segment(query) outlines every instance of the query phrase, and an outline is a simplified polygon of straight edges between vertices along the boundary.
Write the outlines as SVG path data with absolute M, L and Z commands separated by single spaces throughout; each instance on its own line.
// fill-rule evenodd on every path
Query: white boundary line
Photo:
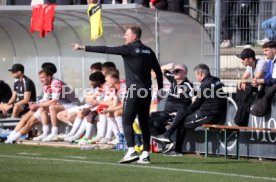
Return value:
M 87 159 L 87 157 L 81 156 L 62 156 L 65 158 L 79 159 Z
M 22 152 L 17 154 L 22 155 L 36 156 L 40 156 L 42 154 L 34 153 L 30 153 Z
M 217 175 L 221 176 L 236 177 L 252 179 L 268 180 L 272 181 L 276 181 L 276 178 L 262 177 L 257 176 L 243 175 L 231 173 L 214 172 L 208 171 L 194 170 L 186 169 L 170 168 L 166 167 L 150 166 L 141 165 L 125 164 L 120 164 L 104 162 L 88 161 L 79 160 L 67 159 L 52 158 L 40 157 L 17 156 L 12 155 L 0 155 L 0 158 L 14 158 L 23 159 L 36 160 L 49 161 L 64 162 L 75 163 L 92 164 L 101 165 L 127 167 L 127 168 L 131 167 L 134 168 L 153 169 L 158 170 L 173 171 L 184 172 L 202 174 Z

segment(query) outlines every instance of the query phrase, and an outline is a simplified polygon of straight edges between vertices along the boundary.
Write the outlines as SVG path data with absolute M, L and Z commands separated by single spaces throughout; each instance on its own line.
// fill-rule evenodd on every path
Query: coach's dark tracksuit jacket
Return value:
M 127 89 L 131 88 L 131 84 L 135 84 L 135 88 L 138 89 L 142 88 L 148 91 L 148 96 L 144 98 L 138 96 L 138 92 L 137 91 L 132 94 L 127 94 L 124 103 L 124 107 L 123 122 L 124 132 L 128 147 L 134 147 L 134 133 L 132 125 L 137 114 L 142 133 L 143 139 L 143 143 L 144 151 L 149 151 L 150 137 L 149 122 L 148 124 L 149 117 L 149 113 L 151 98 L 151 94 L 150 89 L 152 84 L 151 79 L 151 69 L 153 69 L 156 74 L 157 79 L 158 89 L 163 88 L 163 77 L 161 69 L 156 57 L 153 51 L 148 47 L 141 43 L 141 41 L 137 41 L 130 44 L 116 47 L 96 46 L 86 46 L 84 51 L 90 52 L 105 53 L 119 55 L 123 57 L 126 76 L 126 83 Z M 142 92 L 145 93 L 145 91 Z
M 154 53 L 150 48 L 141 43 L 141 41 L 136 41 L 136 42 L 126 45 L 116 47 L 96 46 L 85 46 L 85 51 L 90 52 L 105 53 L 119 55 L 123 57 L 125 69 L 126 77 L 126 84 L 129 89 L 131 84 L 136 84 L 136 88 L 151 88 L 151 69 L 153 69 L 156 74 L 157 78 L 158 88 L 159 89 L 163 88 L 163 78 L 161 69 Z

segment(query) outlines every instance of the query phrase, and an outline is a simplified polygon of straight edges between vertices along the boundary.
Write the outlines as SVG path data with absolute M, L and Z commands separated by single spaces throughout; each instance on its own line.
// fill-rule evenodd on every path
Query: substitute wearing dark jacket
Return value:
M 171 144 L 168 146 L 173 146 L 171 139 L 173 132 L 176 131 L 176 143 L 175 150 L 171 152 L 182 153 L 182 146 L 185 136 L 186 132 L 186 128 L 194 128 L 204 123 L 218 123 L 226 110 L 226 103 L 227 94 L 224 93 L 222 89 L 222 84 L 219 78 L 210 75 L 210 71 L 208 66 L 204 64 L 199 64 L 194 68 L 196 78 L 201 84 L 197 92 L 197 95 L 195 100 L 187 109 L 183 110 L 179 110 L 171 125 L 169 129 L 165 132 L 164 137 L 156 137 L 155 139 L 162 142 L 169 143 Z M 173 147 L 169 147 L 166 152 L 170 153 Z
M 194 93 L 193 90 L 193 84 L 188 80 L 187 76 L 188 70 L 186 66 L 181 64 L 168 64 L 163 66 L 162 66 L 164 73 L 164 75 L 171 84 L 171 86 L 167 96 L 165 106 L 163 111 L 159 111 L 151 113 L 149 122 L 150 122 L 151 135 L 156 136 L 162 134 L 166 131 L 166 127 L 169 123 L 174 117 L 174 113 L 178 112 L 178 110 L 185 110 L 192 103 L 192 99 L 191 99 Z M 172 71 L 168 71 L 167 69 L 170 69 L 170 67 Z
M 201 82 L 200 88 L 197 93 L 197 96 L 194 102 L 188 107 L 187 111 L 183 111 L 183 112 L 178 114 L 184 119 L 184 125 L 179 129 L 179 133 L 177 139 L 175 148 L 175 152 L 180 153 L 182 152 L 182 147 L 183 143 L 186 133 L 186 128 L 195 128 L 203 124 L 207 123 L 211 123 L 215 124 L 217 123 L 224 122 L 223 119 L 225 118 L 227 106 L 227 94 L 222 90 L 223 85 L 220 80 L 220 79 L 211 75 L 208 66 L 204 64 L 200 64 L 195 67 L 195 71 L 197 80 Z M 203 75 L 203 77 L 199 78 L 198 74 L 199 75 Z
M 222 110 L 225 106 L 226 100 L 226 95 L 223 91 L 222 88 L 223 84 L 221 82 L 219 78 L 212 76 L 209 73 L 202 81 L 199 89 L 197 93 L 197 97 L 195 100 L 188 108 L 190 111 L 195 112 L 196 110 L 200 110 L 205 116 L 220 114 Z
M 164 74 L 164 75 L 168 80 L 171 84 L 171 85 L 168 96 L 166 101 L 165 108 L 164 110 L 169 113 L 172 112 L 176 112 L 178 108 L 174 108 L 182 104 L 189 106 L 190 105 L 192 101 L 191 98 L 193 95 L 193 85 L 186 77 L 181 83 L 177 84 L 176 80 L 175 80 L 173 75 L 169 71 L 165 71 Z
M 150 163 L 149 154 L 150 133 L 148 121 L 149 119 L 149 113 L 151 98 L 151 70 L 153 69 L 157 77 L 158 89 L 161 89 L 163 86 L 163 77 L 162 72 L 154 52 L 140 41 L 142 31 L 140 27 L 136 26 L 132 26 L 126 29 L 125 36 L 124 36 L 126 45 L 114 47 L 98 46 L 83 46 L 76 44 L 73 45 L 75 50 L 79 50 L 83 49 L 88 52 L 106 53 L 109 54 L 121 55 L 124 61 L 125 70 L 126 78 L 126 83 L 128 91 L 124 101 L 123 114 L 123 122 L 124 132 L 128 147 L 128 151 L 126 155 L 118 163 L 128 163 L 133 162 L 138 160 L 138 163 L 143 163 L 145 164 Z M 140 158 L 134 149 L 134 133 L 132 125 L 137 114 L 142 133 L 143 141 L 143 152 Z
M 186 127 L 196 127 L 204 123 L 213 122 L 219 122 L 220 117 L 221 113 L 225 111 L 226 105 L 226 99 L 227 95 L 223 92 L 222 88 L 222 84 L 219 78 L 207 74 L 205 78 L 201 82 L 200 88 L 198 89 L 195 101 L 187 108 L 178 110 L 178 111 L 169 129 L 165 132 L 164 137 L 166 138 L 165 142 L 169 142 L 174 131 L 181 128 L 184 122 Z

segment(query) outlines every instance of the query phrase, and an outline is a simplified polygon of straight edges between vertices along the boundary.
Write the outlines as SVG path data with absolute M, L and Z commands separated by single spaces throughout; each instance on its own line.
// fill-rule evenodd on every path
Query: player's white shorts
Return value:
M 68 110 L 77 106 L 78 107 L 76 104 L 70 103 L 59 103 L 66 109 L 64 110 Z M 34 114 L 34 117 L 39 121 L 41 121 L 41 115 L 40 117 L 41 113 L 39 108 Z
M 76 106 L 72 108 L 65 110 L 69 113 L 78 112 L 84 109 L 91 107 L 91 105 L 87 104 L 80 106 Z
M 72 108 L 77 107 L 77 105 L 73 103 L 61 103 L 62 106 L 63 104 L 64 109 L 67 110 L 71 109 Z
M 41 115 L 40 117 L 41 113 L 39 108 L 34 114 L 34 116 L 37 120 L 41 122 Z

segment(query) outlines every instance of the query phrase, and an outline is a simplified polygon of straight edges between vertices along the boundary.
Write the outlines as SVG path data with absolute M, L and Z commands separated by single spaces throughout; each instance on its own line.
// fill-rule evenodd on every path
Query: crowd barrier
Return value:
M 276 134 L 274 130 L 276 127 L 276 98 L 274 98 L 272 104 L 271 113 L 269 113 L 264 117 L 258 117 L 250 115 L 248 127 L 256 128 L 260 128 L 260 130 L 239 130 L 239 145 L 236 144 L 238 143 L 236 137 L 229 138 L 226 146 L 225 147 L 224 135 L 220 135 L 218 139 L 216 134 L 211 132 L 208 137 L 208 144 L 209 154 L 218 155 L 225 155 L 225 150 L 229 156 L 237 156 L 237 150 L 239 150 L 239 156 L 246 157 L 267 158 L 276 159 L 276 152 L 275 148 L 276 140 Z M 189 130 L 186 136 L 183 147 L 183 152 L 196 153 L 200 153 L 205 154 L 206 149 L 205 140 L 205 129 L 200 127 L 194 130 Z M 234 101 L 228 101 L 227 112 L 225 124 L 227 126 L 236 126 L 234 123 L 234 119 L 236 111 L 236 106 Z M 269 130 L 261 128 L 270 128 L 274 131 Z M 236 148 L 239 147 L 239 149 Z

